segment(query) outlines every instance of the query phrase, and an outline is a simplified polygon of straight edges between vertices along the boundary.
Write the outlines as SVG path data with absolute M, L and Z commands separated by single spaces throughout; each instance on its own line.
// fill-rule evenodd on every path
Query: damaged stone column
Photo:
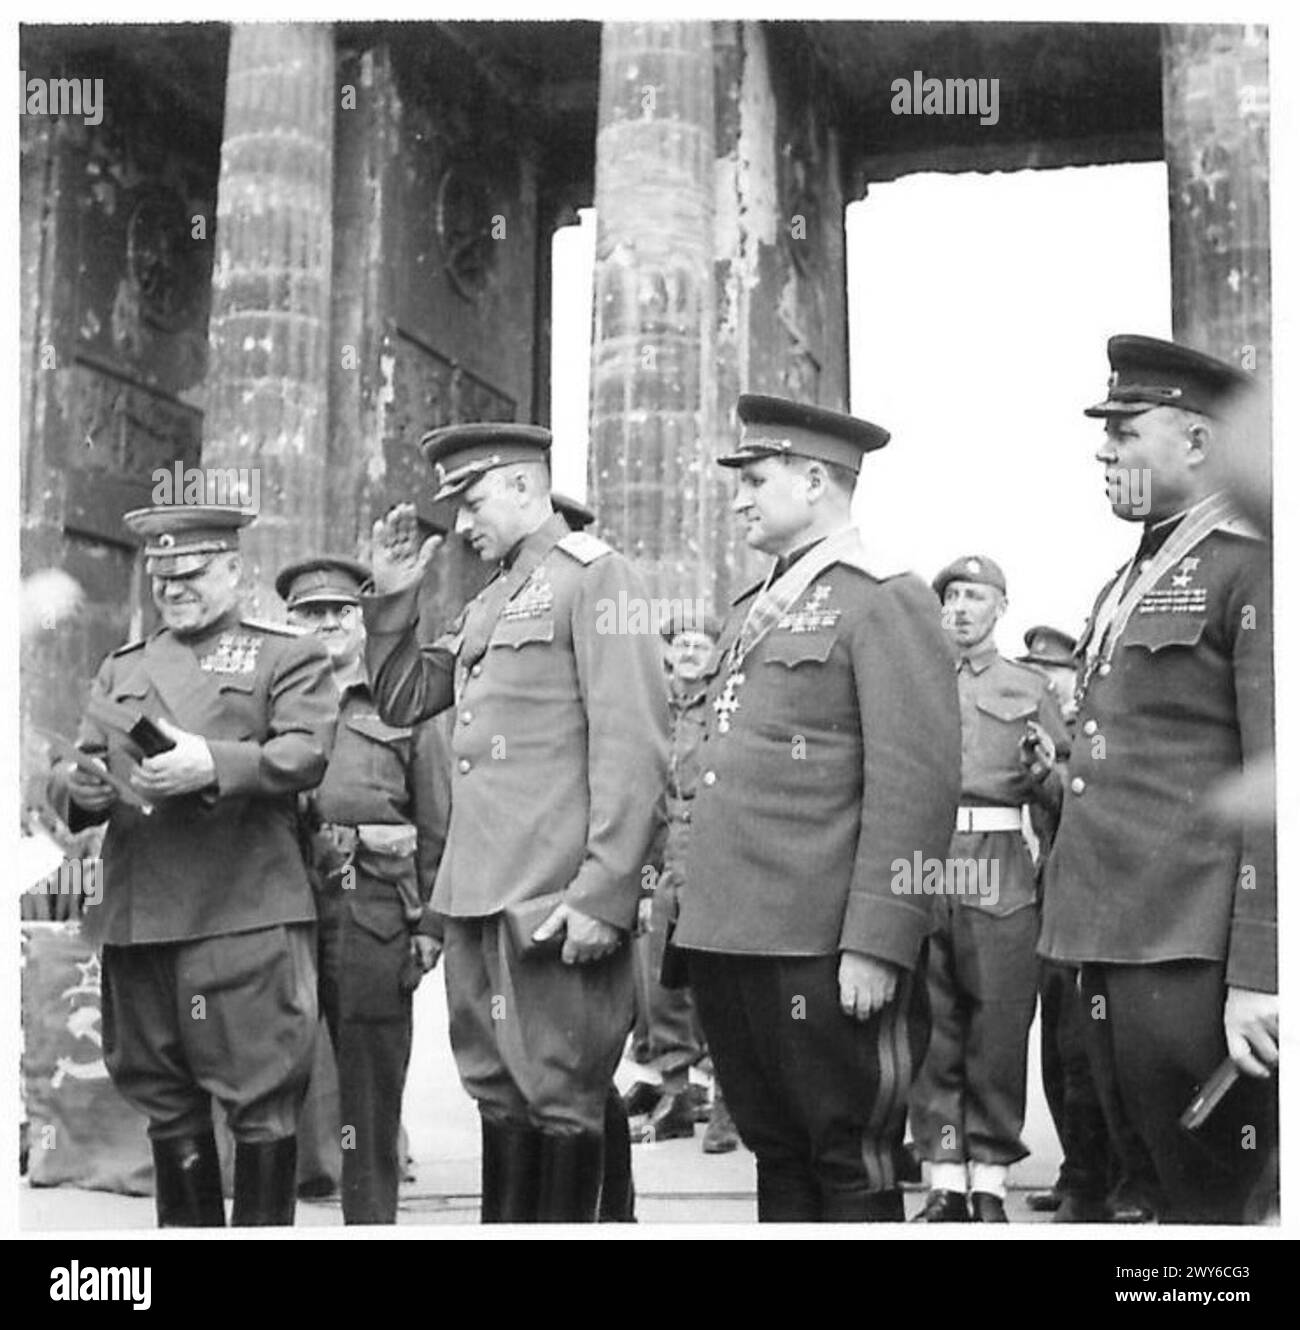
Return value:
M 203 467 L 256 469 L 261 516 L 244 536 L 249 611 L 280 618 L 281 608 L 272 586 L 277 567 L 327 544 L 326 477 L 334 117 L 336 85 L 334 36 L 330 24 L 234 24 L 231 35 L 219 187 Z
M 597 237 L 591 403 L 590 495 L 599 517 L 599 529 L 643 569 L 656 596 L 713 599 L 720 588 L 719 537 L 729 519 L 716 502 L 713 459 L 719 452 L 712 414 L 714 109 L 712 31 L 708 22 L 608 23 L 603 25 L 596 163 Z
M 1165 151 L 1169 181 L 1174 336 L 1266 377 L 1271 364 L 1271 329 L 1269 193 L 1269 101 L 1267 36 L 1264 28 L 1170 24 L 1163 34 L 1163 96 Z

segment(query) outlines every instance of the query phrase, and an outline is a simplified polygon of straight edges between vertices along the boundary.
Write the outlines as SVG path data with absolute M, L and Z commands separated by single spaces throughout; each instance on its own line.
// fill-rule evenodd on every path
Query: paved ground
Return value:
M 404 1187 L 398 1216 L 401 1225 L 476 1224 L 478 1205 L 478 1128 L 476 1112 L 458 1084 L 446 1039 L 445 1005 L 441 983 L 426 981 L 417 994 L 416 1046 L 403 1109 L 418 1180 Z M 639 1218 L 643 1225 L 710 1224 L 738 1225 L 753 1222 L 755 1210 L 752 1156 L 742 1149 L 724 1156 L 704 1156 L 700 1150 L 701 1126 L 693 1140 L 678 1139 L 633 1147 Z M 154 1223 L 153 1199 L 61 1187 L 33 1189 L 23 1184 L 18 1191 L 19 1227 L 23 1232 L 152 1230 Z M 1008 1212 L 1013 1222 L 1039 1221 L 1024 1207 L 1024 1190 L 1050 1183 L 1060 1156 L 1039 1094 L 1034 1096 L 1025 1135 L 1034 1155 L 1013 1171 Z M 338 1200 L 299 1202 L 297 1224 L 303 1228 L 342 1225 Z M 920 1207 L 923 1192 L 908 1194 L 908 1214 Z M 628 1084 L 635 1070 L 627 1065 L 619 1073 L 620 1084 Z M 1036 1058 L 1030 1068 L 1030 1087 L 1039 1085 Z

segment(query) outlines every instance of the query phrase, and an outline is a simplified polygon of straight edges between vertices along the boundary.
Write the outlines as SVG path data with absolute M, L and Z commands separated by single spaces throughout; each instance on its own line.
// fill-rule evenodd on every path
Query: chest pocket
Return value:
M 774 634 L 769 638 L 766 654 L 766 662 L 777 664 L 793 669 L 802 666 L 822 665 L 826 662 L 835 643 L 835 634 L 827 632 L 819 633 L 798 633 Z
M 385 788 L 396 786 L 399 793 L 405 786 L 405 768 L 408 760 L 412 731 L 410 727 L 390 726 L 376 715 L 361 715 L 348 718 L 345 722 L 347 729 L 366 741 L 360 746 L 364 754 L 365 778 L 368 784 L 377 784 Z
M 1207 624 L 1206 616 L 1187 613 L 1163 613 L 1146 615 L 1135 614 L 1126 626 L 1122 641 L 1123 646 L 1141 648 L 1154 653 L 1170 648 L 1192 648 L 1201 639 Z
M 1037 700 L 1019 695 L 996 695 L 991 697 L 981 698 L 976 701 L 976 709 L 986 716 L 1003 723 L 1018 725 L 1033 717 L 1037 708 Z
M 496 624 L 488 648 L 507 647 L 518 649 L 535 644 L 549 644 L 554 640 L 555 628 L 554 618 L 550 614 L 535 618 L 502 619 Z

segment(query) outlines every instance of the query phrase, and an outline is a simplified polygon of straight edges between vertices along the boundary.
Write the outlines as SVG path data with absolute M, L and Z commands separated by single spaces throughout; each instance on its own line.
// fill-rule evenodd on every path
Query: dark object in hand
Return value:
M 1195 1132 L 1202 1128 L 1238 1080 L 1241 1073 L 1234 1061 L 1229 1057 L 1224 1059 L 1194 1097 L 1179 1119 L 1180 1126 L 1189 1131 Z
M 155 756 L 173 749 L 176 745 L 175 741 L 164 734 L 149 717 L 142 715 L 133 723 L 128 732 L 130 738 L 139 748 L 146 758 Z

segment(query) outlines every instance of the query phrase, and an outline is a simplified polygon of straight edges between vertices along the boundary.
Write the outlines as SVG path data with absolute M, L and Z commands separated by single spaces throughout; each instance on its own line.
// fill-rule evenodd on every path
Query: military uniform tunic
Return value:
M 959 780 L 959 722 L 951 656 L 932 593 L 913 575 L 878 580 L 861 563 L 860 544 L 831 536 L 843 550 L 739 662 L 728 657 L 744 630 L 758 587 L 737 598 L 710 666 L 708 718 L 676 942 L 689 951 L 690 977 L 712 1055 L 740 1134 L 758 1160 L 759 1218 L 820 1220 L 862 1218 L 869 1193 L 891 1192 L 907 1094 L 927 1035 L 924 984 L 913 977 L 930 924 L 930 900 L 891 891 L 896 861 L 943 853 L 951 834 Z M 895 998 L 863 1024 L 841 1012 L 837 978 L 839 955 L 847 949 L 891 963 L 902 971 Z M 830 557 L 815 545 L 801 559 Z
M 666 763 L 666 700 L 657 635 L 618 632 L 618 607 L 646 597 L 646 588 L 626 560 L 586 533 L 572 533 L 556 514 L 520 544 L 511 562 L 468 606 L 447 635 L 423 649 L 415 640 L 416 590 L 365 599 L 367 653 L 380 712 L 389 723 L 408 725 L 454 705 L 451 820 L 431 904 L 445 921 L 445 961 L 453 1044 L 463 1082 L 485 1113 L 563 1129 L 601 1131 L 608 1088 L 632 1019 L 632 956 L 627 946 L 596 964 L 565 966 L 555 956 L 521 957 L 520 944 L 561 900 L 620 929 L 631 930 L 649 850 L 660 821 Z
M 1142 1139 L 1164 1192 L 1165 1219 L 1239 1221 L 1249 1193 L 1269 1166 L 1276 1125 L 1276 1081 L 1244 1077 L 1198 1141 L 1178 1127 L 1179 1115 L 1226 1054 L 1222 1018 L 1227 985 L 1275 993 L 1277 978 L 1274 824 L 1267 815 L 1243 827 L 1223 826 L 1206 812 L 1206 795 L 1249 763 L 1270 760 L 1273 740 L 1272 601 L 1268 552 L 1235 521 L 1222 521 L 1170 563 L 1181 523 L 1171 520 L 1148 532 L 1137 559 L 1105 587 L 1080 644 L 1086 661 L 1060 828 L 1046 869 L 1042 955 L 1081 966 L 1085 1000 L 1110 1014 L 1087 1023 L 1094 1072 L 1107 1105 Z M 1119 578 L 1131 583 L 1143 570 L 1142 558 L 1168 564 L 1141 598 L 1108 652 L 1096 650 L 1097 616 Z M 1239 1127 L 1255 1127 L 1256 1149 L 1241 1150 Z
M 198 638 L 182 640 L 165 628 L 112 654 L 99 669 L 93 695 L 205 737 L 215 765 L 215 784 L 207 790 L 160 801 L 148 815 L 120 800 L 110 811 L 103 849 L 103 902 L 87 911 L 87 928 L 103 945 L 104 1059 L 119 1090 L 148 1116 L 155 1137 L 196 1135 L 210 1124 L 210 1096 L 221 1099 L 236 1139 L 262 1141 L 293 1135 L 297 1110 L 310 1068 L 317 1013 L 311 927 L 316 912 L 297 834 L 296 795 L 321 780 L 338 705 L 327 658 L 318 645 L 283 630 L 247 621 L 232 612 Z M 105 756 L 114 773 L 126 779 L 140 753 L 123 734 L 85 718 L 77 745 Z M 72 806 L 73 829 L 97 820 Z

